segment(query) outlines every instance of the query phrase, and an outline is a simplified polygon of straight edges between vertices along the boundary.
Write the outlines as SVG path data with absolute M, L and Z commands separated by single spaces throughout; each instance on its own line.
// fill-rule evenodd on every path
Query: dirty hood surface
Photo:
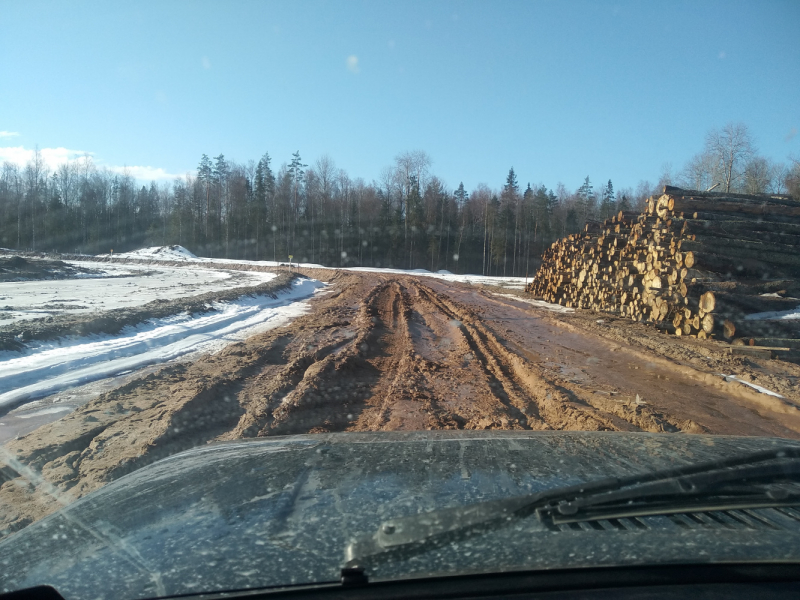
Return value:
M 0 591 L 50 583 L 67 598 L 121 597 L 135 598 L 338 580 L 348 542 L 372 534 L 385 519 L 529 493 L 611 476 L 624 476 L 782 446 L 787 440 L 715 436 L 579 432 L 435 432 L 302 435 L 224 443 L 196 448 L 139 469 L 0 542 Z M 455 547 L 435 550 L 398 564 L 381 565 L 368 575 L 374 579 L 443 573 L 676 562 L 748 560 L 800 560 L 800 538 L 796 529 L 677 527 L 552 532 L 530 518 Z

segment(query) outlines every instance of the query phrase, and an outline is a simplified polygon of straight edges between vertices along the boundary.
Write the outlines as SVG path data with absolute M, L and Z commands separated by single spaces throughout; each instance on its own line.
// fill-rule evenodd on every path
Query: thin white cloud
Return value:
M 0 131 L 0 138 L 15 137 L 21 135 L 17 132 L 13 132 L 9 131 L 2 130 L 4 131 Z
M 158 168 L 149 166 L 112 166 L 107 168 L 114 173 L 123 174 L 127 174 L 135 179 L 145 181 L 154 181 L 172 180 L 182 175 L 169 173 L 162 168 Z
M 126 166 L 104 165 L 98 161 L 94 162 L 100 169 L 105 168 L 114 173 L 129 175 L 135 179 L 145 181 L 157 181 L 172 180 L 182 175 L 170 173 L 160 167 L 130 165 Z M 40 155 L 49 169 L 54 170 L 63 164 L 76 162 L 87 155 L 94 158 L 94 154 L 90 152 L 60 147 L 56 148 L 40 148 Z M 7 161 L 23 167 L 34 158 L 35 151 L 21 146 L 0 147 L 0 164 Z
M 212 65 L 210 60 L 207 56 L 203 56 L 201 61 L 203 68 L 207 70 L 212 68 Z
M 353 73 L 357 74 L 360 72 L 359 61 L 358 57 L 355 55 L 351 55 L 347 57 L 346 62 L 347 69 Z

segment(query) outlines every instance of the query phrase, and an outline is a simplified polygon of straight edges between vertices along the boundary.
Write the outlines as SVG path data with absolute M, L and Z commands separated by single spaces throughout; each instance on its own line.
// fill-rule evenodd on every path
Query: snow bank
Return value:
M 198 257 L 184 247 L 179 245 L 172 245 L 168 246 L 160 246 L 144 248 L 129 252 L 112 255 L 103 255 L 106 256 L 118 256 L 124 258 L 157 259 L 160 260 L 186 260 L 197 259 Z
M 800 319 L 800 305 L 794 309 L 783 311 L 772 311 L 750 314 L 745 316 L 745 320 L 793 320 Z
M 283 324 L 308 310 L 303 301 L 325 284 L 315 280 L 302 279 L 295 281 L 290 291 L 279 294 L 278 300 L 267 296 L 241 298 L 234 302 L 215 304 L 216 311 L 192 316 L 185 314 L 155 320 L 133 327 L 126 328 L 118 335 L 97 335 L 57 342 L 42 343 L 32 348 L 22 355 L 10 352 L 0 353 L 0 407 L 7 408 L 75 386 L 115 375 L 151 364 L 161 363 L 178 358 L 191 352 L 207 352 L 217 350 L 232 342 Z

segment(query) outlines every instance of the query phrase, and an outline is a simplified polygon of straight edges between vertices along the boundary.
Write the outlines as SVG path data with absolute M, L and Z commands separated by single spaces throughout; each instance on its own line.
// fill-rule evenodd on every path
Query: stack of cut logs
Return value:
M 663 196 L 649 198 L 644 214 L 623 212 L 603 222 L 589 222 L 584 231 L 557 241 L 543 254 L 541 267 L 527 291 L 546 300 L 566 306 L 610 312 L 633 320 L 650 322 L 666 332 L 703 338 L 714 337 L 732 340 L 743 335 L 766 340 L 800 338 L 792 322 L 746 320 L 744 316 L 759 312 L 792 310 L 800 304 L 797 280 L 800 275 L 800 202 L 787 195 L 748 195 L 700 192 L 665 186 Z

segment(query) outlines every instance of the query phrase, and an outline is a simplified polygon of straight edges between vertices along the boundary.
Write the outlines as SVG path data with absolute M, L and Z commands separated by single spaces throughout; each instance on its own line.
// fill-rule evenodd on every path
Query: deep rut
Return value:
M 541 316 L 499 303 L 473 289 L 405 276 L 347 273 L 334 273 L 330 293 L 312 301 L 312 312 L 286 326 L 249 339 L 191 363 L 172 365 L 107 393 L 66 416 L 8 444 L 3 448 L 59 489 L 78 497 L 132 470 L 186 448 L 218 440 L 317 432 L 439 429 L 534 429 L 727 433 L 652 404 L 621 399 L 617 391 L 585 385 L 574 372 L 595 373 L 577 362 L 579 344 L 568 345 L 563 331 L 561 345 L 539 343 L 538 338 L 556 331 L 535 324 Z M 0 535 L 46 515 L 59 506 L 55 500 L 32 489 L 0 464 L 0 472 L 11 478 L 0 486 Z M 610 368 L 622 359 L 601 357 Z M 615 382 L 626 375 L 614 366 Z M 763 434 L 769 430 L 754 428 L 750 434 Z M 586 355 L 586 364 L 598 358 Z

